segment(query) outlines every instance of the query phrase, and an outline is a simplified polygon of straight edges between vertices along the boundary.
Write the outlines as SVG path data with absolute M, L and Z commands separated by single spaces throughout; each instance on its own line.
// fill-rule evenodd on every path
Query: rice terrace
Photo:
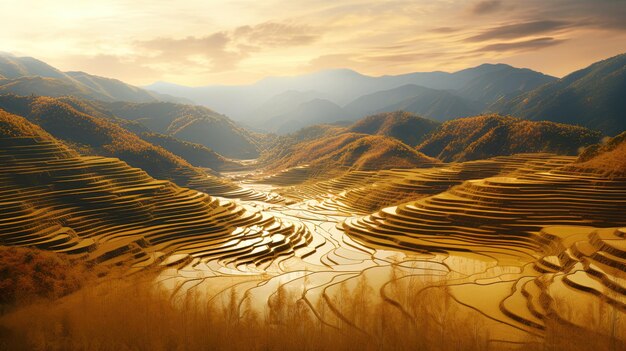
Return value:
M 506 0 L 402 1 L 207 2 L 194 0 L 179 3 L 110 1 L 84 2 L 0 1 L 3 31 L 0 50 L 0 350 L 626 350 L 626 99 L 626 3 L 622 1 L 510 1 Z

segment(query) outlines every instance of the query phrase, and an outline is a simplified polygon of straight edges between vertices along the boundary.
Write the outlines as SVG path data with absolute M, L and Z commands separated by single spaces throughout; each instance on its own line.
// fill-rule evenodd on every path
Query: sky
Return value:
M 116 78 L 135 85 L 146 85 L 160 80 L 190 86 L 248 84 L 268 76 L 296 75 L 332 68 L 348 68 L 373 76 L 421 71 L 454 71 L 486 63 L 503 63 L 536 70 L 559 77 L 597 61 L 626 51 L 626 0 L 435 0 L 395 1 L 367 0 L 289 0 L 225 1 L 203 0 L 176 1 L 144 0 L 120 1 L 58 0 L 54 1 L 0 0 L 0 51 L 37 58 L 65 71 L 82 71 L 102 76 Z

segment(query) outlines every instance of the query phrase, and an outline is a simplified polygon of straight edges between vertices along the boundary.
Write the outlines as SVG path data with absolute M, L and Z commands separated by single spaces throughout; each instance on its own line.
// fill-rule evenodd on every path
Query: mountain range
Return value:
M 564 123 L 577 124 L 600 130 L 610 135 L 615 135 L 626 130 L 626 98 L 626 53 L 594 63 L 588 67 L 572 73 L 558 80 L 550 82 L 536 89 L 527 92 L 511 99 L 503 99 L 490 107 L 490 110 L 513 115 L 532 120 L 549 120 Z
M 517 68 L 502 64 L 486 64 L 452 73 L 440 72 L 421 72 L 392 76 L 371 77 L 346 69 L 327 70 L 295 77 L 270 77 L 248 86 L 215 86 L 192 88 L 157 82 L 148 91 L 119 81 L 78 72 L 63 72 L 43 62 L 33 58 L 2 54 L 0 58 L 0 93 L 10 92 L 22 96 L 37 95 L 58 97 L 78 113 L 105 118 L 154 146 L 162 147 L 196 166 L 211 168 L 216 170 L 238 168 L 227 158 L 252 159 L 282 143 L 252 130 L 287 134 L 317 124 L 336 125 L 331 129 L 364 135 L 382 135 L 394 138 L 429 156 L 445 161 L 469 160 L 497 154 L 477 146 L 478 138 L 489 147 L 522 137 L 520 130 L 534 125 L 499 116 L 484 117 L 465 123 L 457 118 L 493 113 L 536 121 L 547 121 L 578 125 L 613 136 L 626 129 L 626 120 L 622 113 L 626 106 L 621 96 L 626 89 L 626 53 L 596 63 L 559 79 L 530 70 Z M 447 134 L 466 133 L 466 140 L 449 143 L 431 138 L 429 145 L 424 135 L 443 130 L 448 127 Z M 546 149 L 571 154 L 574 150 L 556 145 L 546 146 L 548 140 L 538 139 L 535 151 Z M 26 116 L 32 116 L 32 106 L 23 111 L 15 111 L 16 98 L 5 97 L 7 111 Z M 577 133 L 590 136 L 572 144 L 576 147 L 588 144 L 601 134 Z M 417 123 L 402 113 L 412 113 L 426 118 L 426 122 Z M 509 153 L 530 150 L 518 145 L 509 145 Z M 554 127 L 546 124 L 539 135 L 546 137 Z M 199 105 L 181 103 L 194 99 Z M 479 132 L 462 129 L 469 127 L 478 128 Z M 438 122 L 453 121 L 441 127 Z M 563 136 L 555 132 L 554 140 Z M 184 96 L 176 99 L 169 94 Z
M 530 121 L 508 116 L 493 114 L 459 118 L 441 123 L 403 111 L 382 113 L 364 118 L 347 127 L 324 125 L 311 126 L 294 133 L 278 138 L 261 159 L 271 169 L 277 170 L 306 165 L 321 171 L 340 168 L 359 170 L 430 167 L 441 162 L 462 162 L 523 153 L 552 153 L 562 155 L 576 155 L 584 148 L 600 141 L 603 134 L 583 127 L 545 121 Z
M 538 121 L 543 120 L 580 125 L 615 136 L 626 128 L 626 119 L 623 114 L 626 102 L 622 97 L 626 90 L 626 53 L 595 63 L 560 79 L 527 69 L 522 69 L 503 64 L 486 64 L 452 73 L 442 72 L 421 72 L 392 76 L 371 77 L 346 69 L 327 70 L 293 77 L 270 77 L 251 85 L 239 86 L 211 86 L 191 88 L 161 82 L 148 86 L 152 90 L 184 97 L 222 112 L 245 125 L 262 130 L 284 134 L 309 125 L 339 121 L 353 121 L 368 115 L 399 110 L 411 112 L 440 121 L 486 113 L 497 113 Z
M 168 102 L 151 102 L 143 103 L 119 102 L 98 102 L 99 106 L 117 117 L 137 122 L 155 132 L 172 136 L 181 140 L 203 145 L 210 148 L 224 156 L 243 159 L 248 158 L 254 158 L 259 156 L 254 134 L 239 126 L 227 117 L 216 112 L 206 107 L 194 105 L 180 104 Z
M 107 103 L 123 102 L 138 103 L 170 102 L 187 105 L 194 103 L 206 106 L 202 117 L 177 116 L 177 124 L 169 117 L 142 116 L 140 123 L 152 132 L 163 134 L 174 134 L 180 139 L 209 147 L 229 157 L 250 158 L 258 156 L 259 145 L 253 134 L 240 127 L 228 117 L 251 130 L 287 134 L 304 127 L 322 123 L 340 123 L 348 125 L 365 116 L 398 110 L 415 113 L 439 122 L 486 113 L 496 113 L 538 121 L 542 120 L 579 125 L 616 136 L 626 128 L 626 119 L 623 114 L 626 104 L 621 97 L 626 89 L 626 53 L 593 64 L 560 79 L 527 69 L 516 68 L 505 64 L 485 64 L 455 72 L 418 72 L 392 76 L 371 77 L 348 69 L 332 69 L 291 77 L 268 77 L 254 84 L 238 86 L 187 87 L 163 82 L 155 83 L 143 89 L 112 79 L 100 77 L 81 72 L 63 72 L 35 58 L 18 56 L 2 53 L 0 57 L 0 93 L 13 93 L 19 95 L 70 96 Z M 220 149 L 222 143 L 232 139 L 234 143 Z M 177 110 L 194 110 L 180 105 Z M 127 109 L 122 107 L 118 113 L 124 115 Z M 235 134 L 221 133 L 226 130 L 233 130 Z M 233 144 L 239 144 L 240 148 L 232 148 Z M 216 119 L 208 115 L 224 117 Z
M 528 69 L 522 69 L 503 64 L 484 64 L 479 66 L 452 73 L 442 72 L 421 72 L 392 76 L 371 77 L 348 69 L 327 70 L 293 77 L 270 77 L 251 85 L 237 86 L 210 86 L 194 88 L 159 82 L 146 87 L 154 91 L 184 97 L 222 112 L 242 123 L 271 132 L 287 133 L 309 125 L 342 120 L 353 121 L 370 114 L 400 110 L 417 113 L 440 121 L 477 114 L 499 99 L 518 95 L 557 79 Z
M 140 169 L 156 179 L 168 180 L 178 185 L 221 196 L 257 196 L 234 183 L 217 176 L 217 171 L 242 167 L 237 163 L 226 159 L 205 146 L 179 140 L 167 135 L 158 134 L 148 131 L 141 125 L 114 116 L 110 111 L 104 110 L 96 102 L 67 97 L 59 98 L 30 96 L 0 95 L 0 112 L 7 113 L 7 119 L 24 117 L 27 121 L 43 129 L 59 142 L 83 155 L 113 157 Z
M 44 62 L 31 57 L 20 57 L 6 53 L 0 53 L 0 93 L 12 93 L 20 95 L 28 95 L 32 94 L 56 97 L 71 95 L 76 97 L 109 101 L 130 101 L 135 102 L 168 101 L 186 103 L 192 103 L 187 99 L 170 96 L 130 85 L 115 79 L 101 77 L 81 72 L 63 72 L 51 66 Z

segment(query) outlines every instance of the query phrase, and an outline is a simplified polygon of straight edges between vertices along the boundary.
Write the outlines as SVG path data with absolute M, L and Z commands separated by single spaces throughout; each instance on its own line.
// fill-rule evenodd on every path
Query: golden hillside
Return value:
M 319 139 L 333 135 L 337 135 L 345 132 L 345 128 L 338 126 L 321 124 L 303 128 L 293 133 L 285 135 L 279 136 L 271 134 L 265 136 L 265 146 L 266 150 L 262 153 L 259 159 L 261 163 L 270 163 L 274 161 L 291 155 L 295 150 L 296 145 L 303 142 Z
M 446 122 L 417 147 L 419 151 L 447 162 L 483 159 L 495 156 L 511 155 L 519 153 L 546 152 L 568 155 L 576 155 L 580 148 L 597 142 L 602 134 L 582 127 L 545 121 L 537 122 L 493 114 L 457 119 Z
M 93 117 L 104 119 L 120 126 L 136 135 L 147 142 L 156 146 L 159 146 L 186 161 L 194 166 L 208 168 L 218 171 L 224 168 L 232 169 L 240 166 L 240 165 L 227 159 L 206 146 L 199 144 L 181 140 L 168 135 L 153 132 L 147 127 L 135 120 L 126 119 L 115 116 L 112 112 L 106 109 L 106 104 L 102 102 L 78 99 L 70 96 L 55 98 L 55 99 L 71 106 L 75 110 Z
M 22 115 L 32 122 L 38 125 L 55 137 L 65 142 L 85 154 L 117 157 L 136 167 L 142 168 L 150 174 L 158 178 L 163 178 L 174 169 L 192 167 L 187 162 L 161 148 L 144 141 L 132 133 L 106 119 L 94 117 L 75 109 L 70 105 L 59 99 L 47 97 L 21 97 L 6 95 L 0 97 L 0 107 L 7 111 Z
M 0 245 L 33 247 L 68 254 L 83 254 L 91 263 L 127 261 L 133 271 L 160 264 L 164 267 L 180 265 L 209 254 L 217 265 L 237 269 L 238 264 L 261 265 L 272 261 L 283 255 L 292 255 L 295 248 L 308 240 L 309 233 L 301 226 L 283 222 L 264 213 L 248 210 L 235 203 L 212 197 L 204 193 L 178 186 L 166 180 L 156 180 L 140 169 L 132 167 L 119 159 L 94 156 L 81 156 L 21 117 L 2 112 L 0 116 L 0 208 Z
M 217 171 L 221 171 L 227 169 L 236 169 L 241 167 L 241 164 L 226 158 L 215 152 L 211 149 L 203 145 L 180 140 L 170 136 L 162 134 L 149 132 L 145 132 L 137 135 L 154 145 L 158 145 L 189 162 L 194 166 L 208 168 Z
M 580 170 L 603 174 L 609 176 L 613 176 L 622 177 L 626 176 L 626 131 L 601 144 L 597 144 L 590 146 L 583 151 L 575 164 L 567 169 Z
M 0 137 L 7 138 L 11 137 L 30 136 L 39 138 L 43 140 L 53 140 L 52 136 L 40 127 L 29 122 L 23 117 L 11 114 L 5 111 L 0 109 Z
M 352 132 L 376 135 L 383 135 L 393 137 L 403 142 L 408 145 L 416 145 L 423 140 L 426 135 L 436 129 L 441 123 L 432 120 L 420 117 L 412 113 L 403 111 L 390 112 L 377 114 L 366 117 L 356 122 L 347 129 Z
M 259 152 L 254 135 L 246 130 L 238 126 L 229 118 L 203 106 L 190 105 L 162 102 L 140 103 L 112 102 L 114 103 L 102 103 L 102 107 L 118 117 L 139 122 L 149 128 L 151 131 L 172 136 L 178 139 L 206 146 L 227 157 L 243 159 L 259 157 Z
M 282 169 L 306 164 L 322 169 L 343 168 L 357 170 L 400 168 L 411 168 L 429 166 L 439 161 L 424 155 L 396 139 L 379 135 L 369 135 L 349 132 L 337 135 L 324 137 L 310 141 L 306 141 L 296 144 L 293 148 L 293 152 L 274 162 L 271 166 L 276 169 Z
M 30 121 L 38 125 L 55 137 L 83 154 L 112 157 L 116 157 L 134 167 L 140 168 L 155 178 L 170 180 L 181 186 L 189 187 L 215 195 L 219 195 L 227 197 L 242 197 L 252 199 L 266 199 L 266 195 L 243 189 L 238 185 L 227 180 L 208 175 L 200 169 L 193 166 L 186 161 L 161 147 L 148 142 L 105 117 L 95 117 L 74 109 L 73 104 L 89 111 L 87 107 L 74 101 L 70 104 L 61 99 L 46 97 L 19 97 L 12 95 L 1 95 L 0 100 L 0 108 L 24 116 Z

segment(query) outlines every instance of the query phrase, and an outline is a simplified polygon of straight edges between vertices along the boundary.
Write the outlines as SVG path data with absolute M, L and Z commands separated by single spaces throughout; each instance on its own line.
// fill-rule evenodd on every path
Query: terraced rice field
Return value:
M 402 311 L 409 318 L 416 319 L 406 293 L 416 300 L 431 287 L 447 286 L 446 292 L 460 311 L 478 311 L 495 347 L 511 346 L 545 332 L 547 316 L 581 328 L 589 328 L 588 306 L 607 306 L 611 313 L 596 318 L 610 318 L 611 327 L 605 330 L 623 339 L 626 293 L 626 179 L 608 179 L 592 174 L 564 172 L 559 168 L 572 162 L 574 158 L 543 154 L 527 154 L 445 165 L 435 168 L 370 172 L 346 172 L 334 178 L 319 180 L 315 171 L 302 167 L 268 177 L 237 178 L 236 189 L 216 187 L 211 195 L 154 179 L 116 159 L 79 156 L 60 144 L 29 138 L 3 138 L 0 142 L 0 245 L 34 246 L 55 251 L 84 255 L 97 262 L 131 261 L 131 273 L 156 265 L 163 266 L 156 282 L 178 297 L 193 292 L 214 300 L 238 296 L 241 308 L 265 309 L 281 290 L 293 292 L 293 297 L 305 302 L 314 315 L 328 325 L 347 324 L 360 328 L 360 320 L 352 320 L 338 297 L 366 281 L 370 301 L 386 303 Z
M 3 138 L 0 142 L 0 204 L 3 209 L 0 213 L 0 244 L 32 246 L 65 253 L 87 254 L 94 261 L 133 260 L 133 268 L 140 269 L 152 264 L 173 265 L 209 254 L 213 257 L 219 257 L 225 266 L 239 262 L 258 262 L 292 252 L 297 247 L 311 240 L 311 236 L 302 225 L 284 222 L 257 210 L 245 208 L 235 202 L 210 196 L 205 193 L 179 187 L 170 182 L 153 179 L 140 169 L 132 168 L 117 159 L 79 156 L 57 143 L 40 141 L 32 138 Z

